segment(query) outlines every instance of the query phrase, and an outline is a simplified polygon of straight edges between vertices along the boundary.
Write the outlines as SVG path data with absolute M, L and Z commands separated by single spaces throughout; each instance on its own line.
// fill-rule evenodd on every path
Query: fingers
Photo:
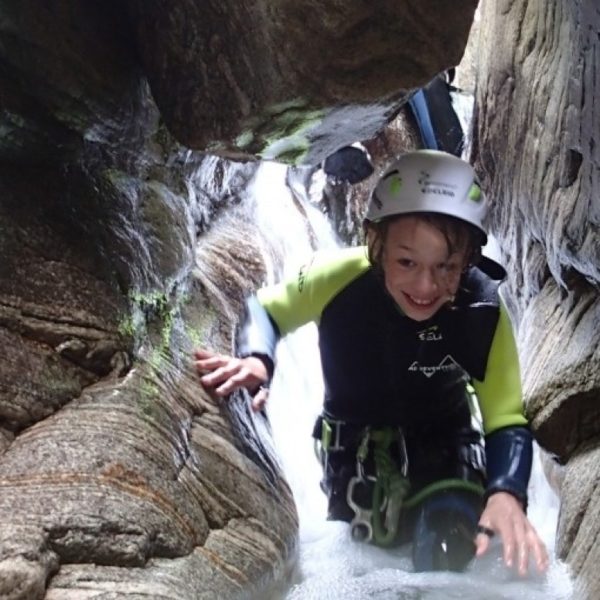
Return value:
M 545 573 L 548 569 L 549 564 L 550 566 L 550 558 L 548 555 L 548 550 L 546 550 L 546 546 L 540 542 L 535 545 L 534 553 L 535 557 L 535 565 L 539 573 Z
M 229 357 L 219 357 L 205 361 L 211 363 L 198 368 L 208 372 L 200 377 L 202 384 L 208 387 L 214 388 L 214 392 L 219 396 L 227 395 L 236 389 L 243 386 L 248 373 L 247 369 L 244 369 L 243 364 L 241 360 Z
M 268 397 L 269 389 L 261 387 L 255 395 L 252 400 L 251 407 L 254 412 L 259 412 L 257 411 L 263 410 L 266 404 Z
M 549 565 L 550 561 L 546 547 L 533 528 L 530 525 L 526 537 L 529 550 L 535 561 L 535 566 L 539 573 L 545 572 Z
M 503 518 L 498 520 L 497 529 L 501 537 L 503 546 L 503 559 L 506 566 L 510 568 L 515 567 L 520 575 L 525 575 L 527 571 L 528 559 L 528 547 L 526 541 L 526 518 L 522 512 L 511 511 Z
M 199 349 L 194 351 L 196 369 L 201 376 L 202 384 L 209 385 L 213 385 L 222 381 L 223 376 L 227 374 L 235 365 L 240 360 L 226 355 L 216 354 L 215 352 Z
M 518 541 L 516 550 L 518 563 L 517 566 L 519 574 L 523 576 L 527 575 L 529 559 L 533 557 L 538 572 L 542 573 L 546 571 L 549 565 L 549 557 L 545 546 L 533 528 L 527 522 L 527 529 L 523 539 Z
M 512 521 L 512 528 L 509 528 L 504 541 L 504 558 L 505 564 L 509 567 L 515 566 L 520 576 L 526 576 L 528 564 L 528 548 L 526 540 L 526 535 L 524 525 L 520 519 Z
M 488 551 L 490 545 L 490 541 L 491 537 L 485 533 L 479 532 L 476 537 L 475 541 L 476 549 L 476 557 L 480 557 Z
M 201 383 L 213 397 L 224 397 L 239 389 L 244 387 L 250 390 L 254 390 L 269 378 L 263 362 L 254 357 L 240 358 L 219 354 L 203 349 L 199 349 L 194 351 L 196 369 L 200 376 Z M 256 401 L 257 406 L 259 411 L 267 399 L 259 397 Z
M 540 573 L 547 569 L 549 561 L 547 552 L 544 544 L 527 518 L 520 503 L 510 494 L 499 492 L 489 497 L 485 510 L 481 516 L 476 539 L 476 557 L 482 556 L 488 549 L 490 545 L 490 536 L 485 533 L 495 532 L 499 534 L 502 540 L 503 548 L 503 558 L 507 567 L 516 569 L 519 575 L 526 576 L 528 569 L 529 561 L 532 556 Z
M 512 531 L 510 529 L 503 535 L 504 555 L 505 564 L 509 567 L 515 567 L 519 575 L 525 577 L 528 572 L 530 558 L 534 558 L 536 568 L 540 573 L 545 572 L 549 564 L 549 557 L 545 546 L 535 530 L 526 518 L 526 516 L 521 519 L 516 519 L 512 524 Z
M 237 359 L 233 359 L 230 364 L 223 368 L 216 371 L 219 375 L 218 379 L 212 385 L 223 382 L 215 391 L 219 396 L 225 396 L 238 389 L 244 387 L 248 387 L 252 385 L 254 381 L 250 372 L 243 362 Z M 211 376 L 206 376 L 201 379 L 204 379 Z
M 216 355 L 215 353 L 209 350 L 204 349 L 200 348 L 198 348 L 193 351 L 194 356 L 198 359 L 203 359 L 211 357 Z
M 231 359 L 231 357 L 220 355 L 210 353 L 210 355 L 206 355 L 203 357 L 197 357 L 195 364 L 196 368 L 200 374 L 210 372 L 214 370 L 227 364 Z

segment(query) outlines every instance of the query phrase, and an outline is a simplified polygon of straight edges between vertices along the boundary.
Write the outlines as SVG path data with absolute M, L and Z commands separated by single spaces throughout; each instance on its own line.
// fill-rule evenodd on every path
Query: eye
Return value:
M 401 258 L 397 260 L 397 262 L 401 267 L 405 268 L 409 268 L 413 267 L 415 263 L 411 259 L 407 258 Z

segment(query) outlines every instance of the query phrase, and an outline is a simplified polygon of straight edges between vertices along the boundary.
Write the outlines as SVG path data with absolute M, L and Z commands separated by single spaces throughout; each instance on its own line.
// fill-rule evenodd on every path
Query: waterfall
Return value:
M 473 562 L 466 573 L 412 573 L 409 548 L 405 547 L 390 550 L 352 541 L 347 523 L 326 521 L 326 500 L 319 487 L 320 468 L 313 450 L 312 427 L 321 407 L 323 391 L 315 325 L 306 325 L 280 342 L 277 352 L 277 367 L 267 411 L 272 426 L 274 442 L 297 503 L 300 519 L 300 562 L 296 577 L 282 600 L 363 600 L 368 597 L 378 600 L 459 598 L 463 600 L 498 599 L 565 600 L 571 597 L 571 582 L 565 565 L 554 557 L 554 542 L 559 504 L 556 496 L 547 483 L 536 451 L 533 473 L 530 484 L 530 518 L 547 545 L 552 557 L 551 566 L 545 575 L 537 574 L 532 563 L 528 577 L 521 578 L 503 565 L 500 541 L 496 537 L 487 555 Z M 299 197 L 293 198 L 287 185 L 285 166 L 266 162 L 260 167 L 249 193 L 255 197 L 256 218 L 271 247 L 265 251 L 273 265 L 273 280 L 294 273 L 317 247 L 337 245 L 335 235 L 325 217 L 316 207 L 305 201 L 298 212 Z M 273 258 L 280 251 L 286 259 L 278 264 Z

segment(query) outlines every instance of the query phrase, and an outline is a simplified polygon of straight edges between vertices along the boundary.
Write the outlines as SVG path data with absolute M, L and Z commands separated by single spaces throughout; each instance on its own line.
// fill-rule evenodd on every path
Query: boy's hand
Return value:
M 544 544 L 527 518 L 520 502 L 513 495 L 503 492 L 498 492 L 491 495 L 479 520 L 479 524 L 482 529 L 500 534 L 503 545 L 504 562 L 509 567 L 516 566 L 519 575 L 523 576 L 527 574 L 529 556 L 533 555 L 539 572 L 543 572 L 547 569 L 549 561 L 547 551 Z M 476 538 L 476 556 L 480 557 L 489 549 L 490 535 L 480 531 Z
M 201 375 L 200 380 L 203 386 L 212 394 L 218 397 L 223 397 L 240 388 L 246 388 L 253 396 L 252 409 L 255 411 L 260 410 L 264 407 L 269 391 L 262 387 L 268 380 L 268 374 L 265 364 L 258 358 L 253 356 L 242 358 L 219 354 L 203 349 L 196 349 L 194 353 L 196 370 Z

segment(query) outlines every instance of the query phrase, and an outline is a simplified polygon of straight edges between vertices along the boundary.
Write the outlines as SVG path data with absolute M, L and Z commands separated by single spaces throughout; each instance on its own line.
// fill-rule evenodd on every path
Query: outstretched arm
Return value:
M 350 248 L 342 252 L 324 253 L 314 257 L 300 269 L 297 275 L 278 284 L 260 289 L 246 302 L 246 317 L 239 333 L 237 348 L 237 357 L 218 354 L 206 349 L 197 350 L 195 354 L 195 365 L 201 376 L 201 383 L 221 398 L 242 387 L 255 394 L 252 407 L 260 411 L 266 399 L 265 385 L 273 376 L 276 345 L 281 337 L 309 322 L 318 320 L 323 309 L 339 290 L 367 269 L 369 265 L 364 248 Z
M 201 383 L 210 393 L 218 397 L 224 397 L 241 388 L 246 388 L 253 398 L 251 407 L 255 412 L 264 408 L 268 395 L 267 384 L 273 375 L 275 348 L 280 335 L 268 313 L 253 295 L 247 300 L 245 318 L 239 335 L 238 346 L 239 357 L 215 353 L 207 349 L 198 349 L 194 351 L 195 367 L 201 377 Z
M 548 557 L 546 548 L 526 516 L 527 491 L 532 461 L 532 437 L 528 427 L 514 426 L 502 429 L 486 436 L 486 451 L 488 484 L 485 496 L 487 502 L 479 522 L 480 527 L 476 542 L 476 555 L 481 556 L 487 551 L 491 534 L 495 532 L 501 536 L 505 564 L 510 567 L 515 566 L 521 576 L 526 574 L 530 555 L 534 558 L 538 571 L 543 572 L 548 567 Z
M 549 563 L 545 546 L 526 516 L 527 500 L 527 490 L 532 464 L 532 436 L 523 413 L 521 383 L 518 354 L 510 320 L 505 308 L 501 303 L 499 320 L 490 351 L 485 378 L 483 382 L 473 381 L 482 412 L 486 437 L 487 487 L 485 496 L 486 504 L 479 522 L 481 530 L 499 534 L 502 539 L 505 563 L 509 566 L 515 566 L 522 576 L 527 572 L 529 557 L 533 556 L 539 571 L 544 571 Z M 476 538 L 477 556 L 483 555 L 489 547 L 489 534 L 479 533 Z

